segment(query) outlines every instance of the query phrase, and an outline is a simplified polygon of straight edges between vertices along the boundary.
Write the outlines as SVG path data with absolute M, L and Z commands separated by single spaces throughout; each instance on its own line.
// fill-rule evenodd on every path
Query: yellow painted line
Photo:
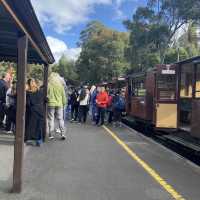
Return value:
M 116 140 L 116 141 L 132 158 L 134 160 L 152 177 L 156 182 L 160 185 L 172 196 L 174 200 L 187 200 L 181 196 L 176 190 L 163 179 L 156 171 L 143 160 L 132 150 L 129 147 L 129 146 L 124 143 L 115 133 L 105 126 L 102 127 Z

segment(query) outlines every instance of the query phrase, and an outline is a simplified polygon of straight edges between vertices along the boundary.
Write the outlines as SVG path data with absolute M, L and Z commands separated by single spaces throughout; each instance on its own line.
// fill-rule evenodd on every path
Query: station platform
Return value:
M 99 127 L 88 124 L 83 124 L 67 123 L 67 140 L 63 141 L 56 139 L 48 142 L 40 147 L 26 147 L 25 163 L 24 170 L 24 181 L 23 192 L 18 195 L 7 193 L 0 188 L 0 199 L 5 200 L 103 200 L 174 200 L 199 200 L 200 194 L 199 186 L 200 184 L 200 168 L 178 155 L 137 132 L 125 126 L 121 127 Z

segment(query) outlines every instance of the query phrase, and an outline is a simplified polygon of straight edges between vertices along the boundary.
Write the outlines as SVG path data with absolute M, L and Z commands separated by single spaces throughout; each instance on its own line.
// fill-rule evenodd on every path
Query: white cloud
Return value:
M 121 6 L 121 4 L 126 0 L 116 0 L 116 4 L 117 6 Z
M 116 0 L 116 4 L 119 8 L 123 3 L 128 2 L 137 2 L 139 0 Z
M 58 61 L 62 55 L 64 55 L 68 58 L 74 60 L 76 60 L 80 54 L 81 50 L 81 48 L 68 48 L 68 47 L 64 41 L 57 39 L 59 38 L 55 38 L 53 37 L 49 36 L 48 35 L 47 40 L 52 51 L 56 61 L 57 63 Z
M 113 19 L 116 20 L 123 20 L 127 18 L 127 17 L 124 12 L 123 12 L 121 8 L 123 3 L 128 2 L 135 2 L 135 3 L 139 0 L 115 0 L 114 8 L 115 10 L 115 15 Z
M 69 30 L 75 25 L 88 21 L 91 13 L 94 12 L 94 7 L 97 5 L 106 5 L 111 6 L 115 9 L 117 18 L 122 18 L 123 14 L 120 8 L 122 4 L 129 1 L 135 2 L 138 0 L 31 0 L 41 23 L 51 25 L 56 32 L 60 34 L 65 32 Z
M 112 18 L 115 20 L 122 20 L 126 18 L 127 18 L 127 17 L 119 7 L 116 7 L 115 10 L 115 16 Z
M 63 33 L 71 29 L 72 27 L 73 26 L 86 21 L 89 19 L 89 16 L 93 11 L 95 5 L 110 5 L 112 2 L 112 0 L 97 0 L 99 1 L 93 0 L 31 0 L 38 16 L 42 24 L 47 23 L 52 25 L 57 33 Z

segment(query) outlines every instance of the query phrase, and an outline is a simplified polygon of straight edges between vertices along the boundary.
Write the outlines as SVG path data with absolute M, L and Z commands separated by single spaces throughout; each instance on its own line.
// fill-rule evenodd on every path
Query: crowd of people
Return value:
M 76 122 L 80 124 L 85 123 L 89 117 L 94 125 L 101 126 L 107 123 L 115 125 L 121 125 L 121 117 L 125 110 L 125 92 L 122 90 L 113 90 L 105 89 L 105 87 L 95 86 L 90 87 L 86 86 L 77 87 L 67 87 L 66 82 L 58 73 L 52 72 L 49 77 L 48 82 L 48 86 L 47 97 L 45 97 L 44 88 L 41 82 L 32 78 L 27 80 L 26 89 L 26 109 L 25 132 L 25 136 L 24 141 L 28 144 L 33 144 L 39 146 L 44 141 L 45 120 L 44 113 L 45 105 L 48 104 L 47 121 L 47 133 L 50 140 L 54 139 L 57 132 L 61 140 L 66 140 L 66 125 L 65 121 Z M 17 97 L 16 81 L 14 81 L 9 85 L 6 75 L 0 79 L 0 128 L 5 130 L 7 134 L 15 134 L 16 117 Z
M 6 130 L 7 133 L 11 133 L 13 132 L 15 128 L 16 114 L 16 83 L 14 80 L 11 84 L 10 78 L 5 74 L 3 74 L 1 79 L 0 80 L 0 128 Z
M 105 124 L 105 123 L 109 123 L 109 124 L 113 123 L 114 126 L 119 125 L 121 125 L 121 119 L 122 115 L 125 111 L 125 92 L 122 90 L 113 90 L 105 89 L 105 87 L 95 86 L 94 85 L 90 88 L 86 86 L 79 89 L 75 88 L 72 89 L 72 93 L 69 97 L 69 104 L 68 104 L 71 108 L 71 122 L 84 123 L 86 122 L 88 114 L 90 117 L 91 115 L 91 120 L 94 125 L 101 126 Z

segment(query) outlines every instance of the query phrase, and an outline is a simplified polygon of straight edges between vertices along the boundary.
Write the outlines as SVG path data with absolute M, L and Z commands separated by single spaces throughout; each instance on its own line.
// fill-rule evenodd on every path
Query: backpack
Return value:
M 79 96 L 79 101 L 82 101 L 86 96 L 86 90 L 84 89 L 82 89 Z
M 114 106 L 116 109 L 123 110 L 125 109 L 125 99 L 123 97 L 119 96 L 118 96 L 117 100 Z

